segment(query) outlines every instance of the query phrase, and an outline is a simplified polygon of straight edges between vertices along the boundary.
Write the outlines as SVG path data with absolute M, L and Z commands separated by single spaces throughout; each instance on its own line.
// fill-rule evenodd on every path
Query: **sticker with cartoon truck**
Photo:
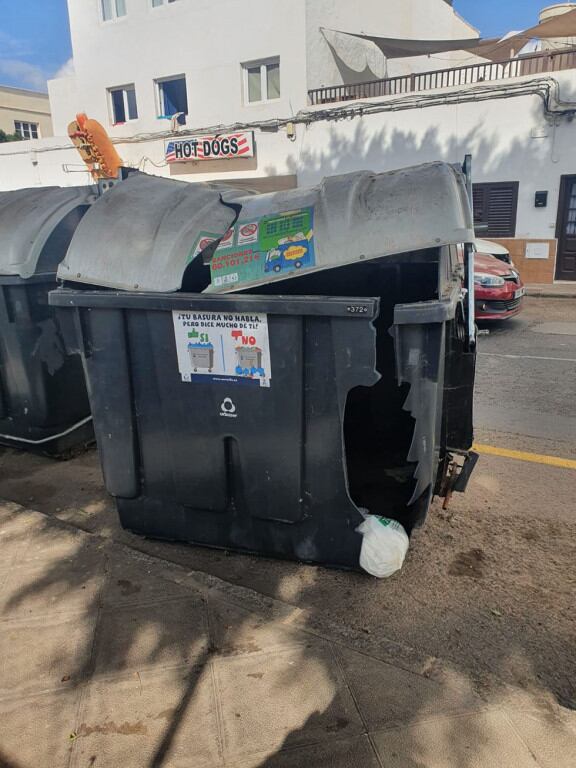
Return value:
M 265 271 L 278 273 L 284 271 L 297 270 L 314 264 L 312 214 L 312 210 L 303 210 L 290 212 L 271 217 L 265 217 L 260 224 L 261 240 L 261 249 L 266 252 Z

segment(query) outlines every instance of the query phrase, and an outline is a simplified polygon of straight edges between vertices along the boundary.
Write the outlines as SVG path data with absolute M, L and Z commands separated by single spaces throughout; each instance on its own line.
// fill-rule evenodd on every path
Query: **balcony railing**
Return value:
M 560 51 L 532 54 L 498 63 L 482 63 L 446 69 L 430 71 L 366 82 L 313 89 L 308 92 L 310 105 L 319 105 L 345 101 L 400 95 L 478 83 L 560 71 L 576 68 L 576 47 Z

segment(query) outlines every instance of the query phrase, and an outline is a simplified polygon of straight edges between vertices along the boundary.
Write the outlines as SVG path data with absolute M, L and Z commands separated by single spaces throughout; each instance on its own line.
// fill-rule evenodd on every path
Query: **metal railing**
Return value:
M 576 68 L 576 47 L 560 51 L 532 54 L 496 63 L 482 63 L 446 69 L 415 73 L 408 75 L 347 85 L 329 86 L 308 91 L 310 105 L 319 105 L 346 101 L 407 94 L 420 91 L 427 91 L 471 84 L 553 72 Z

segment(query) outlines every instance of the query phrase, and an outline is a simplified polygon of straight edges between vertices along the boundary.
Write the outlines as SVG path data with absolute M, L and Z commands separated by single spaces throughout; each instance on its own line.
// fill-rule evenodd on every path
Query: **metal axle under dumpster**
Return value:
M 331 178 L 314 188 L 258 196 L 206 184 L 191 185 L 137 174 L 125 180 L 95 203 L 79 226 L 58 276 L 67 283 L 49 297 L 74 326 L 85 367 L 96 434 L 107 488 L 115 498 L 123 526 L 143 535 L 357 569 L 362 536 L 356 531 L 366 513 L 398 519 L 408 532 L 424 521 L 432 496 L 463 489 L 472 464 L 472 401 L 475 355 L 465 286 L 456 247 L 473 242 L 474 234 L 464 175 L 452 166 L 438 163 L 386 174 L 360 173 Z

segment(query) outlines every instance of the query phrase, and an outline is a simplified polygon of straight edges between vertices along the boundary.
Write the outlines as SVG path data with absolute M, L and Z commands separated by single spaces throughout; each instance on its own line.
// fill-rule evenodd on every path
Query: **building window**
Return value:
M 185 122 L 185 117 L 188 113 L 188 106 L 186 80 L 185 76 L 181 75 L 156 81 L 158 94 L 159 117 L 172 117 L 178 113 L 182 113 L 178 121 L 183 125 Z
M 19 121 L 14 121 L 15 131 L 16 134 L 24 139 L 37 139 L 39 136 L 39 126 L 35 123 Z
M 473 200 L 474 222 L 479 237 L 514 237 L 516 232 L 516 224 L 519 182 L 499 182 L 474 184 L 473 189 Z
M 276 57 L 260 61 L 243 64 L 244 84 L 244 93 L 245 103 L 254 103 L 265 102 L 280 98 L 280 57 Z
M 104 21 L 109 21 L 126 15 L 126 4 L 127 0 L 101 0 L 101 5 L 102 17 Z
M 138 118 L 137 106 L 135 89 L 134 85 L 128 85 L 126 86 L 110 89 L 109 88 L 112 119 L 113 124 L 125 123 L 129 120 L 134 120 Z
M 153 8 L 160 7 L 164 5 L 176 2 L 176 0 L 151 0 L 151 3 Z

